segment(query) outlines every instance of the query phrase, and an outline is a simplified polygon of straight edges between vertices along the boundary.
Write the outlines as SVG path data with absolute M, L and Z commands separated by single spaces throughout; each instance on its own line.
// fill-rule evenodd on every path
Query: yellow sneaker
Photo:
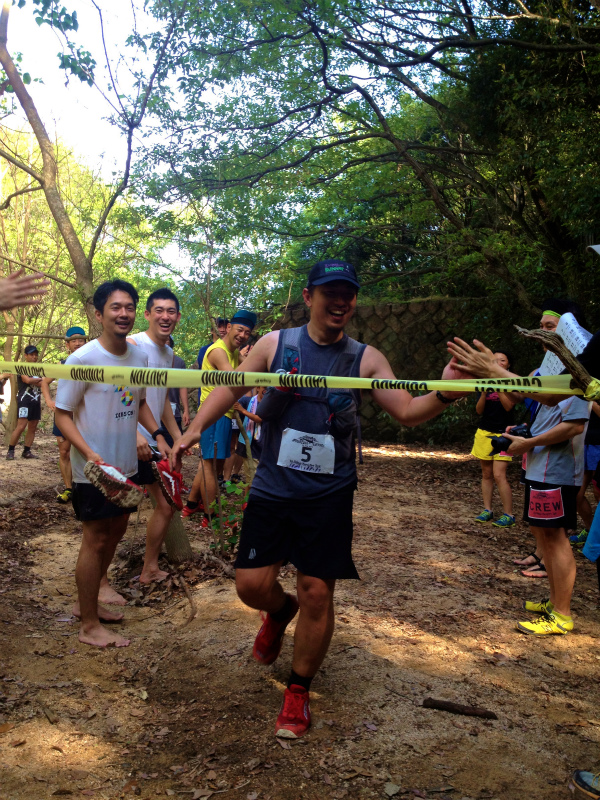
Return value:
M 548 597 L 539 602 L 531 601 L 524 601 L 523 607 L 526 611 L 539 614 L 544 614 L 552 612 L 554 608 Z
M 547 612 L 532 621 L 518 622 L 517 629 L 521 632 L 532 635 L 543 636 L 557 634 L 564 635 L 573 629 L 573 620 L 569 618 L 559 621 L 553 612 Z
M 56 497 L 56 501 L 61 504 L 65 504 L 70 502 L 72 494 L 72 489 L 66 487 L 63 492 L 58 493 Z

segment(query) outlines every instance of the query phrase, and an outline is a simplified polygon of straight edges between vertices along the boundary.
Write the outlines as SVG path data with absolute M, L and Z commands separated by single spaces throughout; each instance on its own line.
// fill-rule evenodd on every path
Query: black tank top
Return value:
M 310 434 L 328 434 L 331 429 L 332 394 L 340 395 L 338 390 L 303 388 L 293 390 L 294 396 L 280 417 L 263 423 L 261 431 L 262 454 L 251 490 L 252 495 L 268 499 L 315 499 L 356 484 L 355 443 L 354 430 L 342 437 L 334 436 L 335 461 L 333 474 L 313 474 L 277 465 L 284 430 L 288 428 Z M 340 375 L 357 378 L 360 374 L 360 363 L 366 346 L 344 335 L 340 341 L 330 345 L 319 345 L 310 338 L 306 327 L 281 330 L 277 350 L 269 371 L 275 372 L 279 369 L 290 370 L 295 353 L 299 354 L 300 373 L 314 375 Z M 360 392 L 347 392 L 359 406 Z M 260 417 L 260 404 L 257 412 Z

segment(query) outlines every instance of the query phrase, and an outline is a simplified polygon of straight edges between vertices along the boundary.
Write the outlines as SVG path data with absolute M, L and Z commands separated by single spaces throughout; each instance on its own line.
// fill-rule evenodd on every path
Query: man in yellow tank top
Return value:
M 216 497 L 217 485 L 217 475 L 223 470 L 223 462 L 230 454 L 233 407 L 218 421 L 203 432 L 200 443 L 200 464 L 191 489 L 188 501 L 182 512 L 182 517 L 188 517 L 204 508 L 208 509 Z M 239 350 L 247 344 L 257 320 L 256 314 L 246 310 L 239 310 L 232 318 L 227 327 L 227 333 L 207 349 L 201 365 L 202 370 L 234 371 L 239 363 Z M 204 403 L 214 387 L 204 386 L 201 393 L 200 404 Z M 214 467 L 215 444 L 217 448 L 217 472 Z M 205 515 L 202 524 L 203 528 L 208 526 L 208 520 Z

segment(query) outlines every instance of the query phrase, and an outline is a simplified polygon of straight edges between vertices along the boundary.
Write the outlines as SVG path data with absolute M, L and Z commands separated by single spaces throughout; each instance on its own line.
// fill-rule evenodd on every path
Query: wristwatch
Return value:
M 452 404 L 458 398 L 449 398 L 445 396 L 439 391 L 440 390 L 436 391 L 436 398 L 445 405 Z
M 163 426 L 162 426 L 157 429 L 156 429 L 152 435 L 152 439 L 156 440 L 158 435 L 164 436 L 162 437 L 165 438 L 167 434 L 167 432 Z

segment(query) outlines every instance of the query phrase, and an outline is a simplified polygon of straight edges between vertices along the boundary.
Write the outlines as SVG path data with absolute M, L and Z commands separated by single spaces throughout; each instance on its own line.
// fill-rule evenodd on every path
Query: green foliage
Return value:
M 81 80 L 91 86 L 94 84 L 94 70 L 96 63 L 89 52 L 80 48 L 78 48 L 69 53 L 58 53 L 59 64 L 59 68 L 68 72 Z
M 38 26 L 47 25 L 64 37 L 69 52 L 60 51 L 57 55 L 60 69 L 65 71 L 91 86 L 94 84 L 94 71 L 97 63 L 89 51 L 72 43 L 69 35 L 79 31 L 79 23 L 76 10 L 70 12 L 56 0 L 33 0 L 33 11 L 35 20 Z M 21 9 L 26 5 L 26 0 L 19 0 L 16 8 Z M 24 83 L 29 83 L 31 79 L 27 74 L 28 80 L 23 75 Z
M 171 56 L 169 74 L 151 108 L 167 135 L 153 148 L 138 177 L 156 199 L 160 188 L 173 203 L 210 196 L 216 210 L 215 225 L 233 242 L 257 236 L 266 270 L 283 263 L 286 271 L 271 287 L 282 297 L 287 281 L 324 254 L 352 259 L 366 279 L 366 296 L 374 300 L 404 299 L 429 293 L 513 299 L 528 313 L 545 294 L 569 294 L 590 307 L 598 279 L 590 261 L 582 257 L 585 242 L 596 237 L 598 143 L 597 87 L 600 58 L 596 46 L 584 43 L 598 32 L 598 12 L 594 7 L 555 3 L 540 8 L 537 19 L 508 2 L 499 9 L 484 2 L 473 19 L 456 6 L 357 3 L 338 0 L 325 4 L 283 3 L 250 5 L 240 0 L 198 8 L 157 0 L 152 8 L 157 17 L 179 12 L 177 40 Z M 439 53 L 425 55 L 437 41 Z M 479 38 L 489 44 L 470 49 Z

